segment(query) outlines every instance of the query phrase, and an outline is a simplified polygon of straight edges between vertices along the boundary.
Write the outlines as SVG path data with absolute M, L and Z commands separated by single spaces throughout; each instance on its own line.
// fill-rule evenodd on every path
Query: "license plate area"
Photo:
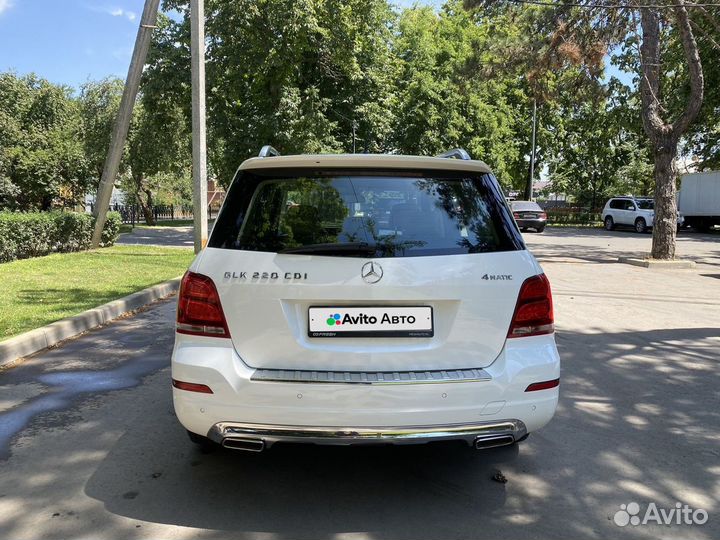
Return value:
M 317 338 L 368 337 L 401 337 L 428 338 L 434 336 L 433 313 L 432 307 L 426 306 L 310 306 L 308 312 L 308 337 Z

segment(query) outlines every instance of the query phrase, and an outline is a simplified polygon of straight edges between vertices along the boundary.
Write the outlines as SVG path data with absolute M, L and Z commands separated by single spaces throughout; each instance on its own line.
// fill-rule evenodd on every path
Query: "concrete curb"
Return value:
M 691 269 L 696 267 L 696 263 L 694 261 L 686 260 L 672 260 L 668 261 L 658 260 L 654 260 L 636 257 L 619 257 L 618 262 L 651 269 Z
M 127 313 L 131 312 L 155 301 L 173 294 L 179 290 L 180 278 L 175 278 L 89 310 L 75 316 L 58 321 L 37 329 L 29 331 L 13 338 L 0 342 L 0 367 L 7 365 L 19 359 L 55 345 L 61 341 L 71 338 L 89 330 L 107 323 Z

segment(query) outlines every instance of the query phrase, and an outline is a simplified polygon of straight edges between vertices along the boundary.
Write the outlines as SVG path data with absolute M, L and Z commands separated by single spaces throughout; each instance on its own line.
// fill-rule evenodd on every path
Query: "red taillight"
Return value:
M 513 215 L 515 219 L 520 219 L 520 214 L 517 212 L 513 212 Z
M 212 279 L 206 276 L 187 271 L 181 282 L 178 303 L 176 325 L 176 329 L 178 333 L 203 336 L 229 338 L 230 334 L 216 287 Z
M 525 391 L 527 392 L 536 391 L 554 388 L 559 386 L 559 378 L 552 380 L 534 383 L 530 384 Z
M 551 290 L 549 282 L 545 274 L 529 277 L 523 284 L 520 290 L 513 317 L 507 337 L 512 338 L 549 334 L 554 332 L 554 317 Z
M 213 394 L 213 391 L 206 385 L 202 384 L 179 381 L 172 379 L 172 386 L 178 389 L 193 392 L 202 393 Z
M 543 219 L 547 219 L 547 213 L 545 212 L 541 212 L 539 215 L 540 218 Z

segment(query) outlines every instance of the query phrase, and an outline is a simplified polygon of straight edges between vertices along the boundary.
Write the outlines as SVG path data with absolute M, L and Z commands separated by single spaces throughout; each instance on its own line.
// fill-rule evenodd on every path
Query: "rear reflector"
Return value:
M 557 379 L 534 383 L 528 386 L 525 391 L 529 392 L 548 389 L 554 388 L 559 386 L 559 378 Z
M 549 281 L 543 273 L 526 279 L 521 287 L 513 317 L 507 337 L 512 338 L 550 334 L 554 332 L 554 318 L 552 296 Z
M 183 334 L 225 338 L 229 338 L 230 334 L 217 290 L 214 283 L 210 277 L 187 271 L 181 282 L 178 302 L 176 328 L 177 332 Z
M 193 392 L 204 393 L 209 394 L 213 394 L 213 392 L 207 385 L 187 382 L 179 381 L 172 379 L 172 385 L 176 388 L 182 390 Z

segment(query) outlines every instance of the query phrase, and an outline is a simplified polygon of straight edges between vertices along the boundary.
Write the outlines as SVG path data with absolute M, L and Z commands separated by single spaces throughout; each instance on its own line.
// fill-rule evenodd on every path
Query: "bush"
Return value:
M 101 247 L 107 247 L 112 246 L 117 239 L 119 235 L 122 224 L 122 217 L 120 213 L 111 211 L 107 213 L 107 217 L 101 238 Z
M 5 238 L 4 245 L 7 251 L 0 252 L 0 262 L 5 262 L 10 260 L 34 257 L 47 254 L 52 251 L 56 234 L 55 213 L 7 213 L 3 212 L 0 216 L 0 235 Z
M 72 212 L 62 212 L 56 214 L 55 222 L 56 226 L 55 237 L 55 251 L 62 252 L 73 252 L 86 249 L 90 246 L 91 242 L 94 224 L 94 218 L 88 214 L 84 214 Z
M 602 219 L 601 215 L 596 212 L 591 212 L 587 209 L 572 208 L 570 209 L 548 209 L 547 212 L 548 224 L 586 225 L 592 225 L 601 223 Z
M 14 260 L 41 256 L 56 252 L 71 252 L 85 250 L 90 248 L 94 224 L 94 218 L 88 214 L 56 211 L 52 212 L 32 212 L 24 213 L 0 212 L 0 263 Z M 116 212 L 110 212 L 102 236 L 101 243 L 102 247 L 112 245 L 118 236 L 122 217 Z

